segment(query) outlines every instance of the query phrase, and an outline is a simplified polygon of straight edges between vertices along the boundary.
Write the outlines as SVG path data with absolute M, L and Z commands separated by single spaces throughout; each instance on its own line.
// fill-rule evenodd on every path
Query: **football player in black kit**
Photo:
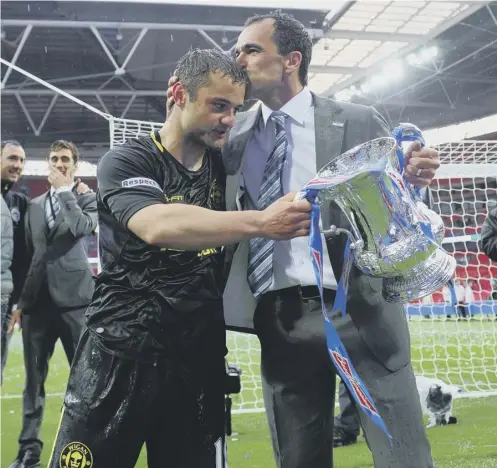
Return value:
M 178 65 L 179 82 L 174 86 L 175 107 L 162 128 L 146 136 L 130 140 L 105 154 L 98 166 L 98 204 L 102 271 L 97 280 L 95 295 L 87 313 L 87 329 L 83 334 L 71 369 L 61 420 L 49 468 L 134 467 L 144 442 L 147 448 L 148 466 L 154 468 L 217 468 L 226 466 L 224 431 L 224 386 L 226 345 L 222 298 L 226 278 L 223 272 L 223 246 L 254 237 L 287 239 L 308 234 L 310 206 L 306 201 L 293 202 L 294 194 L 288 194 L 263 211 L 225 212 L 225 175 L 220 150 L 244 100 L 248 78 L 243 70 L 228 56 L 217 50 L 193 50 L 183 57 Z

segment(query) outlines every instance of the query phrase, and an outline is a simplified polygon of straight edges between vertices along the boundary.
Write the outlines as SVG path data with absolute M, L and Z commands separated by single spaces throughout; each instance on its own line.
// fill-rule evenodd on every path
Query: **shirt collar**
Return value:
M 303 124 L 307 111 L 312 105 L 312 95 L 308 87 L 304 87 L 300 93 L 295 96 L 279 110 L 284 113 L 300 124 Z M 261 105 L 264 124 L 266 124 L 273 111 L 263 103 Z
M 1 180 L 1 186 L 2 194 L 4 195 L 8 193 L 11 189 L 13 187 L 14 183 L 7 180 Z

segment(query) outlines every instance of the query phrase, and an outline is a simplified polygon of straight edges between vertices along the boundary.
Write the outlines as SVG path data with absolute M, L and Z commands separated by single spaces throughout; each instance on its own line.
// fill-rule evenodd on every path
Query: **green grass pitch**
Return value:
M 480 388 L 497 388 L 497 353 L 496 324 L 478 321 L 466 323 L 434 322 L 411 322 L 414 367 L 426 373 L 434 372 L 442 380 L 451 379 L 454 383 L 469 386 L 475 381 Z M 456 400 L 454 413 L 458 418 L 458 424 L 449 426 L 427 429 L 434 457 L 438 468 L 497 468 L 497 396 L 481 398 Z M 11 345 L 1 398 L 1 467 L 6 468 L 13 460 L 17 452 L 17 441 L 21 419 L 21 397 L 24 381 L 21 338 L 19 332 L 15 332 Z M 233 419 L 233 435 L 229 441 L 228 455 L 230 468 L 274 468 L 269 436 L 264 413 L 249 414 L 234 414 Z M 46 390 L 47 394 L 44 423 L 42 429 L 42 438 L 45 444 L 41 462 L 47 463 L 58 423 L 62 397 L 68 373 L 68 366 L 61 346 L 57 345 L 50 367 Z M 241 401 L 253 400 L 258 386 L 257 380 L 249 378 L 250 372 L 258 374 L 258 354 L 254 339 L 230 336 L 231 349 L 236 345 L 239 362 L 244 372 L 244 394 L 234 402 L 238 407 Z M 372 468 L 372 460 L 365 442 L 361 439 L 356 445 L 335 450 L 335 468 Z M 146 468 L 146 455 L 145 450 L 136 467 Z

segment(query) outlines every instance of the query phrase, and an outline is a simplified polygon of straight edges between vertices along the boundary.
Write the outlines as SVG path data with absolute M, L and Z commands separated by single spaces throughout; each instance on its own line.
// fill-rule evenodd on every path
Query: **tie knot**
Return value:
M 283 112 L 279 111 L 275 111 L 270 115 L 270 119 L 271 119 L 277 124 L 284 126 L 285 120 L 287 116 L 288 115 Z

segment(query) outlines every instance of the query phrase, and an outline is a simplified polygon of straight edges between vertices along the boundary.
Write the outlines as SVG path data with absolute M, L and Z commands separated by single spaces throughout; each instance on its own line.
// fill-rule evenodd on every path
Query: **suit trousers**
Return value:
M 57 339 L 61 340 L 69 365 L 71 365 L 84 325 L 86 308 L 64 309 L 57 307 L 45 291 L 43 299 L 37 302 L 36 306 L 22 314 L 22 332 L 26 378 L 25 387 L 23 394 L 23 412 L 22 427 L 19 439 L 19 454 L 29 450 L 40 455 L 43 445 L 39 435 L 42 422 L 45 402 L 45 382 L 48 374 L 49 362 L 54 350 Z
M 327 351 L 320 297 L 303 299 L 297 287 L 264 294 L 259 303 L 254 316 L 254 325 L 261 344 L 261 366 L 263 392 L 277 468 L 333 468 L 333 433 L 336 373 Z M 382 431 L 361 412 L 359 416 L 376 468 L 433 468 L 434 464 L 425 431 L 421 405 L 411 364 L 391 372 L 377 359 L 362 339 L 349 314 L 331 318 L 355 367 L 371 394 L 379 412 L 393 438 L 392 446 Z M 331 312 L 334 298 L 332 291 L 327 291 L 326 303 Z

